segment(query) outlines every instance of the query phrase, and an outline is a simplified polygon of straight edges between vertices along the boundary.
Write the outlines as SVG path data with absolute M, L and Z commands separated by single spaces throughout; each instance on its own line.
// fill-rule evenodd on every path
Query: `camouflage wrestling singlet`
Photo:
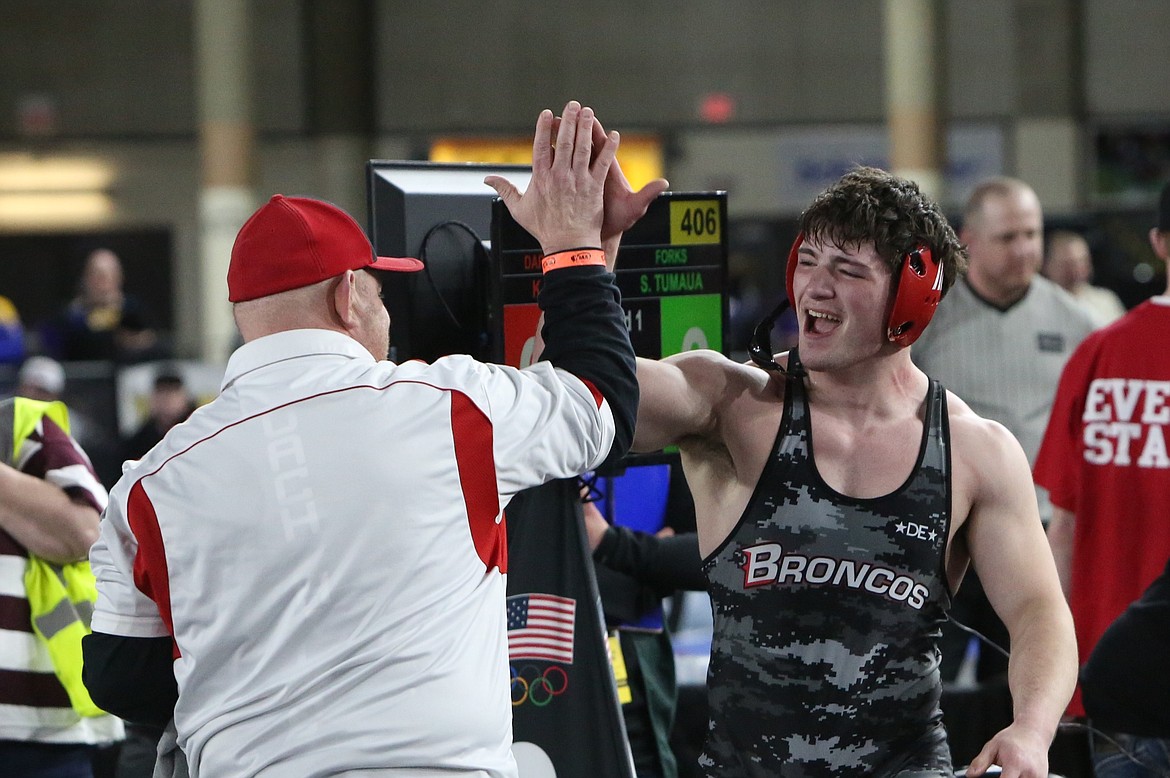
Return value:
M 931 381 L 917 466 L 907 481 L 891 494 L 870 500 L 840 495 L 823 482 L 814 464 L 806 390 L 801 378 L 788 377 L 783 418 L 775 446 L 741 520 L 724 544 L 704 561 L 716 624 L 708 680 L 711 719 L 701 765 L 708 776 L 952 776 L 939 702 L 941 689 L 936 641 L 949 604 L 943 557 L 950 516 L 950 462 L 945 390 Z

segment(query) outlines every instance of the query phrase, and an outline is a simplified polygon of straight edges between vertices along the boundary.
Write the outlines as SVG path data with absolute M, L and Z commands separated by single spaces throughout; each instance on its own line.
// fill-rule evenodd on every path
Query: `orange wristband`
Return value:
M 599 248 L 583 247 L 552 253 L 544 256 L 542 260 L 542 270 L 545 274 L 551 270 L 570 267 L 594 265 L 606 266 L 605 252 Z

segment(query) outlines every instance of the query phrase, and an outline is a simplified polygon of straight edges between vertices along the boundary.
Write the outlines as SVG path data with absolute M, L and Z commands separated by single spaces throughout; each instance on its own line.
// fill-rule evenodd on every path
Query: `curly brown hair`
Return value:
M 919 246 L 928 246 L 934 257 L 942 263 L 944 296 L 967 265 L 967 251 L 937 204 L 922 193 L 917 184 L 877 168 L 860 166 L 851 170 L 818 196 L 800 216 L 800 229 L 806 238 L 818 241 L 828 240 L 840 246 L 855 248 L 872 241 L 878 254 L 896 274 L 900 267 L 903 256 Z

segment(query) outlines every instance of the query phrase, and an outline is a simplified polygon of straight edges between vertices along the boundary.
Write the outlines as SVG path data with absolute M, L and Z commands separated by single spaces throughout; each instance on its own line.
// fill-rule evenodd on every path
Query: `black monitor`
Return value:
M 379 255 L 419 257 L 426 265 L 426 270 L 413 274 L 384 274 L 385 297 L 392 317 L 391 359 L 398 362 L 410 359 L 432 360 L 451 353 L 465 353 L 490 362 L 500 359 L 496 333 L 497 302 L 490 299 L 493 286 L 488 248 L 491 235 L 493 189 L 482 182 L 489 173 L 505 176 L 523 191 L 528 185 L 532 168 L 522 165 L 373 160 L 367 164 L 368 225 L 371 242 Z

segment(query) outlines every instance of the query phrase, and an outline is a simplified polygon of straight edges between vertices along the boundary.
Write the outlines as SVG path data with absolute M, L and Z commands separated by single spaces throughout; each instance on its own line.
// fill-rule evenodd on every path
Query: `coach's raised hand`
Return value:
M 595 156 L 593 132 L 595 121 L 593 110 L 571 100 L 566 106 L 556 128 L 555 143 L 553 138 L 554 118 L 551 110 L 542 111 L 538 118 L 534 138 L 532 179 L 527 189 L 522 195 L 511 182 L 500 176 L 488 176 L 484 181 L 496 190 L 517 222 L 539 240 L 545 254 L 583 247 L 600 248 L 604 214 L 603 197 L 606 178 L 620 142 L 616 132 L 603 136 L 603 143 Z

